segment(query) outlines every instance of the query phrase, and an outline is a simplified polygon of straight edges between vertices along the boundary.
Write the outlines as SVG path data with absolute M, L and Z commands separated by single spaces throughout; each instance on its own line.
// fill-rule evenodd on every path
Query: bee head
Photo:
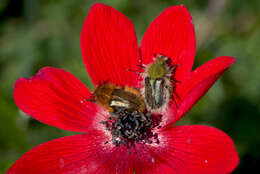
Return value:
M 105 104 L 107 104 L 111 97 L 112 93 L 112 92 L 115 88 L 115 85 L 111 84 L 105 82 L 104 84 L 99 84 L 95 89 L 93 92 L 93 94 L 98 103 Z

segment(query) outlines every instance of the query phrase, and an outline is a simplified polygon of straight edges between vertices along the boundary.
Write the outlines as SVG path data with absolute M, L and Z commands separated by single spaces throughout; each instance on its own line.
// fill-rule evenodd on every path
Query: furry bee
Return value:
M 159 54 L 154 58 L 154 62 L 146 66 L 143 75 L 143 87 L 141 91 L 145 101 L 147 109 L 152 112 L 161 112 L 166 110 L 169 104 L 170 100 L 170 98 L 174 96 L 173 95 L 174 86 L 176 81 L 171 79 L 173 75 L 173 74 L 176 70 L 177 65 L 172 65 L 171 67 L 171 59 L 165 56 Z M 175 105 L 176 103 L 174 99 Z
M 98 85 L 96 89 L 93 92 L 94 98 L 95 96 L 95 101 L 100 105 L 106 108 L 109 112 L 113 112 L 118 108 L 125 108 L 129 110 L 129 111 L 133 111 L 144 112 L 146 108 L 145 103 L 142 97 L 142 96 L 137 89 L 130 87 L 123 87 L 114 85 L 114 84 L 105 83 L 101 85 Z

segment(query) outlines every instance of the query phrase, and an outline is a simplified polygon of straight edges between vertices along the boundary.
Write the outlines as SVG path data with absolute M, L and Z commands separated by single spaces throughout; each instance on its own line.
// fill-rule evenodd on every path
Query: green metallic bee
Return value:
M 170 100 L 170 98 L 173 98 L 176 105 L 177 105 L 175 100 L 173 96 L 173 92 L 175 88 L 175 83 L 177 82 L 173 77 L 177 67 L 177 65 L 171 65 L 171 59 L 165 56 L 159 54 L 154 57 L 154 62 L 150 64 L 145 67 L 145 72 L 141 75 L 143 75 L 143 83 L 142 94 L 146 104 L 148 110 L 152 112 L 161 112 L 165 111 L 168 107 Z

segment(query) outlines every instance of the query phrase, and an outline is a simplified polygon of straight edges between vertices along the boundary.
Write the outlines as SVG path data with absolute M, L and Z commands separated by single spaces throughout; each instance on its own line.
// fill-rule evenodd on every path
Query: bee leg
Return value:
M 176 78 L 170 79 L 169 77 L 170 82 L 173 83 L 181 83 L 183 82 L 175 79 Z
M 177 98 L 181 101 L 182 101 L 181 97 L 177 94 L 176 90 L 174 93 Z
M 96 103 L 96 100 L 94 99 L 84 99 L 85 101 L 89 101 L 95 103 Z
M 176 106 L 177 109 L 178 107 L 178 106 L 173 94 L 171 94 L 170 98 L 173 99 L 174 102 Z
M 180 96 L 175 92 L 176 97 L 180 100 L 182 100 Z
M 183 83 L 181 81 L 175 80 L 173 81 L 176 83 Z
M 174 71 L 175 72 L 177 68 L 177 65 L 172 65 L 171 67 L 170 65 L 170 70 L 168 71 Z
M 173 91 L 170 96 L 170 98 L 172 98 L 176 106 L 177 109 L 178 107 L 178 105 L 174 96 L 176 96 L 181 102 L 182 99 L 181 98 L 177 93 L 175 89 L 173 89 Z
M 175 64 L 170 66 L 170 71 L 171 71 L 175 72 L 178 66 L 182 65 L 180 64 Z

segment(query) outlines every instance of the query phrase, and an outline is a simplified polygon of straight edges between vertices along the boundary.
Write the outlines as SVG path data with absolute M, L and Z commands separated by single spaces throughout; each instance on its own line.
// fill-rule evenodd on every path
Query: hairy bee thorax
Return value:
M 150 64 L 145 67 L 145 71 L 143 75 L 143 85 L 142 94 L 144 98 L 146 105 L 147 109 L 152 112 L 158 113 L 160 112 L 164 112 L 168 107 L 170 100 L 170 99 L 173 95 L 173 91 L 175 87 L 175 85 L 174 80 L 171 79 L 176 69 L 177 65 L 171 65 L 171 59 L 162 55 L 158 54 L 154 59 L 154 62 Z
M 93 93 L 96 101 L 97 103 L 98 104 L 104 107 L 110 112 L 114 112 L 116 107 L 117 108 L 124 108 L 130 110 L 128 111 L 133 111 L 144 112 L 146 108 L 145 103 L 141 95 L 137 89 L 130 87 L 122 87 L 107 83 L 103 83 L 105 84 L 100 85 L 95 89 Z
M 146 71 L 147 75 L 152 79 L 150 80 L 154 80 L 158 78 L 165 77 L 169 72 L 169 68 L 166 62 L 168 61 L 168 58 L 160 55 L 157 55 L 159 56 L 155 58 L 155 62 L 151 64 L 147 67 L 147 73 Z

